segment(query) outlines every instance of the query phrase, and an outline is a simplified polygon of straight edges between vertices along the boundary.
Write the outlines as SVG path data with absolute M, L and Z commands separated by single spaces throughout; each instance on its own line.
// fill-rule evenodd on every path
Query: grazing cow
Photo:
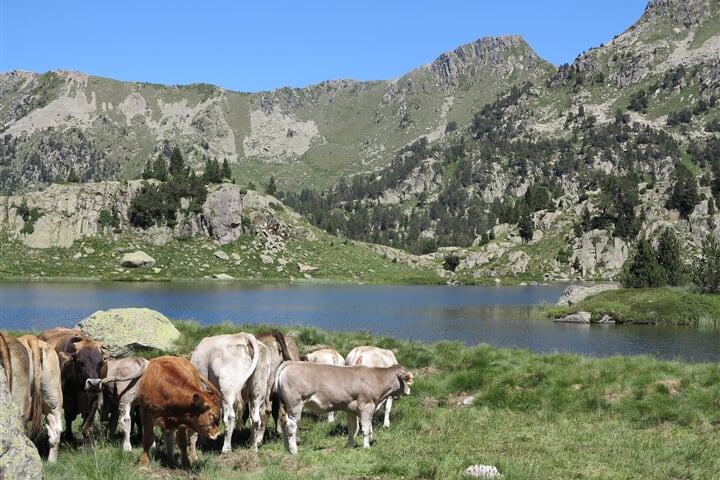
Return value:
M 86 449 L 91 450 L 93 443 L 93 424 L 101 394 L 101 381 L 106 365 L 107 356 L 102 350 L 102 344 L 81 332 L 61 327 L 41 332 L 38 338 L 45 341 L 57 352 L 60 362 L 65 424 L 66 428 L 64 434 L 73 442 L 72 423 L 78 414 L 82 415 L 84 421 L 81 429 Z
M 61 373 L 58 356 L 55 350 L 45 342 L 32 335 L 25 335 L 17 339 L 25 347 L 32 360 L 31 364 L 33 371 L 32 375 L 35 379 L 34 387 L 31 391 L 33 409 L 38 408 L 38 395 L 40 404 L 41 413 L 45 415 L 45 425 L 47 430 L 49 447 L 48 462 L 56 462 L 62 430 L 62 420 L 63 398 L 61 382 Z M 40 389 L 37 391 L 37 385 L 38 371 L 39 373 Z M 36 413 L 34 410 L 31 417 L 35 417 Z
M 119 418 L 124 434 L 123 451 L 131 451 L 130 435 L 132 428 L 132 421 L 131 414 L 136 402 L 140 379 L 150 361 L 141 357 L 128 357 L 126 358 L 108 360 L 106 377 L 103 381 L 101 402 L 99 407 L 101 422 L 108 426 L 108 431 L 115 433 Z
M 340 353 L 333 349 L 326 348 L 313 351 L 305 356 L 305 360 L 314 363 L 342 366 L 345 365 L 345 360 Z M 328 412 L 328 422 L 334 422 L 335 419 L 334 412 Z
M 175 467 L 174 452 L 175 438 L 171 435 L 175 431 L 181 453 L 181 464 L 183 468 L 189 468 L 191 459 L 197 461 L 197 451 L 191 447 L 190 458 L 187 453 L 188 429 L 214 440 L 220 434 L 221 400 L 220 392 L 205 378 L 200 375 L 196 367 L 185 358 L 165 355 L 151 360 L 140 380 L 137 397 L 143 429 L 143 451 L 138 464 L 143 468 L 149 466 L 149 451 L 155 441 L 154 426 L 159 426 L 164 434 L 167 451 L 168 466 Z
M 283 427 L 285 444 L 291 454 L 297 454 L 298 432 L 298 425 L 304 405 L 308 404 L 309 408 L 320 413 L 325 413 L 333 410 L 346 412 L 348 431 L 347 447 L 353 447 L 355 443 L 354 438 L 361 426 L 363 434 L 363 446 L 369 449 L 372 432 L 372 416 L 381 402 L 392 396 L 408 395 L 413 380 L 411 374 L 407 372 L 399 365 L 389 367 L 341 366 L 318 364 L 307 362 L 285 362 L 279 368 L 275 382 L 278 396 L 286 411 L 286 416 Z
M 387 367 L 398 363 L 397 359 L 392 351 L 374 346 L 359 346 L 350 351 L 346 357 L 345 362 L 346 366 L 362 365 L 372 367 Z M 383 425 L 386 429 L 390 427 L 390 415 L 393 401 L 392 397 L 388 397 L 385 403 Z
M 257 339 L 268 347 L 271 356 L 270 377 L 274 380 L 278 367 L 285 361 L 299 361 L 300 359 L 298 347 L 291 337 L 283 335 L 279 330 L 273 329 L 271 331 L 257 335 Z M 269 382 L 269 390 L 268 395 L 270 399 L 272 415 L 277 433 L 281 434 L 281 428 L 278 421 L 279 415 L 279 403 L 274 392 L 274 381 Z M 265 430 L 267 419 L 265 417 L 262 429 Z
M 221 392 L 222 400 L 223 420 L 225 427 L 225 434 L 222 453 L 230 452 L 233 431 L 242 418 L 244 400 L 250 404 L 251 430 L 251 446 L 256 452 L 263 436 L 261 417 L 266 414 L 267 390 L 270 361 L 269 350 L 251 334 L 241 332 L 203 338 L 192 354 L 190 361 L 198 370 L 200 375 L 204 376 Z M 193 446 L 197 440 L 194 434 L 190 439 Z

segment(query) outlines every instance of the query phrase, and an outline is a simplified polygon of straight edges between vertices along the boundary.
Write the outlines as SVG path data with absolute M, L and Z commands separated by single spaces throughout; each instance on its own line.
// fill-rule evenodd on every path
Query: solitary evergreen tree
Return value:
M 165 160 L 162 155 L 158 155 L 152 166 L 151 175 L 149 178 L 154 178 L 161 181 L 167 181 L 168 173 L 168 169 L 167 164 Z
M 271 176 L 268 182 L 265 186 L 265 192 L 269 195 L 273 195 L 277 192 L 277 187 L 276 182 L 274 176 Z

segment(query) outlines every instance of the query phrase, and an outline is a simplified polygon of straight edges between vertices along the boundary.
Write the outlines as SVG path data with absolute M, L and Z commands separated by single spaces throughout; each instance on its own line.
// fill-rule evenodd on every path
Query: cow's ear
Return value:
M 192 404 L 193 406 L 198 408 L 202 408 L 203 404 L 203 400 L 202 399 L 198 393 L 194 393 L 193 396 L 192 400 Z
M 61 364 L 62 365 L 71 360 L 73 358 L 66 353 L 61 351 L 62 352 L 58 352 L 58 356 Z

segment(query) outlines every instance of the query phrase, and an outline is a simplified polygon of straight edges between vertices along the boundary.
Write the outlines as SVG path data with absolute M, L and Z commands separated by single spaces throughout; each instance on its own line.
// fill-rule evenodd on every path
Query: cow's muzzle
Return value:
M 88 391 L 98 391 L 101 389 L 102 381 L 100 378 L 90 378 L 86 380 L 85 385 L 85 390 Z

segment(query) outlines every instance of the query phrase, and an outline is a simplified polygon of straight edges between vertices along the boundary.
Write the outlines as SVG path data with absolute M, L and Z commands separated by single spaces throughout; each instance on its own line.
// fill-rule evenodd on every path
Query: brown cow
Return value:
M 43 332 L 38 336 L 56 350 L 60 361 L 62 388 L 66 428 L 64 433 L 70 441 L 74 441 L 72 429 L 72 423 L 78 414 L 82 414 L 84 422 L 81 428 L 85 446 L 88 450 L 92 449 L 93 441 L 93 424 L 101 393 L 101 381 L 106 364 L 107 356 L 103 351 L 101 343 L 81 332 L 61 327 L 57 327 Z
M 149 451 L 155 440 L 154 425 L 159 426 L 165 436 L 168 465 L 174 467 L 174 439 L 172 433 L 176 430 L 176 439 L 181 451 L 181 463 L 183 468 L 189 468 L 190 462 L 187 451 L 188 429 L 214 440 L 220 434 L 221 402 L 220 392 L 205 378 L 201 377 L 196 367 L 183 357 L 163 356 L 151 360 L 141 378 L 137 397 L 143 429 L 143 452 L 139 460 L 140 467 L 147 467 L 149 463 Z M 197 461 L 197 452 L 192 448 L 190 454 L 193 461 Z
M 305 403 L 313 410 L 320 413 L 326 413 L 330 411 L 346 411 L 348 434 L 347 446 L 352 447 L 355 443 L 354 438 L 358 432 L 358 417 L 363 433 L 363 446 L 369 449 L 372 432 L 372 416 L 381 402 L 392 396 L 408 395 L 413 380 L 411 374 L 407 372 L 399 365 L 389 367 L 341 366 L 318 364 L 307 362 L 285 362 L 279 368 L 275 382 L 277 394 L 286 411 L 286 416 L 283 427 L 285 445 L 292 454 L 297 454 L 298 424 Z

